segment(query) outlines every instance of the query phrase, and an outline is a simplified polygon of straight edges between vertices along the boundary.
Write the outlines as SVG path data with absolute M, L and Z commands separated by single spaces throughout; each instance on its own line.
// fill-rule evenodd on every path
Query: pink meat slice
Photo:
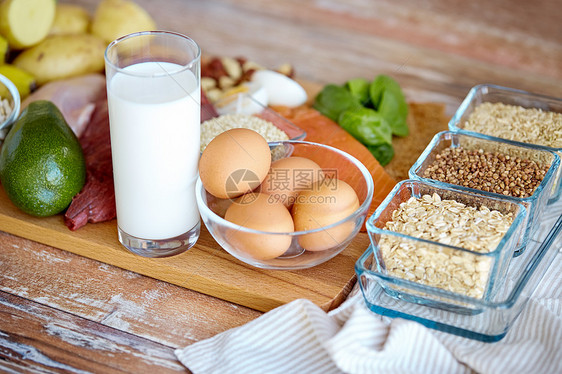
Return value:
M 53 102 L 61 111 L 65 119 L 78 138 L 81 136 L 88 124 L 94 111 L 96 102 L 105 95 L 105 77 L 100 74 L 90 74 L 83 76 L 49 82 L 42 86 L 25 99 L 22 105 L 22 111 L 31 101 L 44 100 L 48 100 Z
M 112 166 L 110 139 L 109 117 L 106 97 L 104 96 L 94 104 L 96 108 L 89 124 L 79 140 L 82 146 L 86 161 L 87 175 L 87 181 L 81 192 L 74 197 L 64 216 L 65 225 L 71 230 L 76 230 L 84 226 L 88 223 L 94 223 L 112 220 L 116 217 L 115 197 Z

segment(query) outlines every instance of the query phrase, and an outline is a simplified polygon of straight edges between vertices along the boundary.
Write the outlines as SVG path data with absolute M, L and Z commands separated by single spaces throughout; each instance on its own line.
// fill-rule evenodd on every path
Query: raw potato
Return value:
M 59 3 L 56 7 L 56 11 L 54 21 L 49 33 L 49 35 L 76 34 L 87 33 L 89 28 L 90 18 L 88 11 L 81 6 L 70 4 L 63 4 Z
M 7 39 L 10 46 L 15 49 L 21 49 L 29 47 L 38 43 L 44 39 L 48 34 L 54 19 L 56 5 L 55 0 L 4 0 L 0 6 L 0 33 Z
M 95 36 L 87 34 L 75 34 L 71 35 L 59 35 L 51 36 L 47 38 L 39 44 L 29 49 L 25 50 L 14 60 L 13 64 L 35 76 L 38 85 L 54 80 L 91 73 L 100 72 L 104 70 L 104 55 L 106 44 L 103 40 Z
M 156 28 L 156 24 L 147 12 L 135 3 L 127 0 L 102 0 L 96 10 L 92 23 L 91 32 L 109 43 L 118 38 L 133 32 L 153 30 Z

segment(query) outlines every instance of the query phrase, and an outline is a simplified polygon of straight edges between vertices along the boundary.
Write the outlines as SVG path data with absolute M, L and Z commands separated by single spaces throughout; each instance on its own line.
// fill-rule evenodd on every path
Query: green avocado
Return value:
M 58 214 L 68 207 L 72 199 L 82 188 L 85 183 L 86 175 L 85 160 L 81 146 L 73 131 L 68 125 L 59 109 L 50 101 L 41 100 L 30 103 L 24 110 L 7 135 L 0 151 L 0 180 L 9 198 L 18 208 L 31 215 L 43 217 Z

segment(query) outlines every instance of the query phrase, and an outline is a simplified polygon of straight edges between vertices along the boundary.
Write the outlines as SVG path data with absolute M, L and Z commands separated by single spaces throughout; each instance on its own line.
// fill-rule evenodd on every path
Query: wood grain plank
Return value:
M 445 114 L 450 116 L 471 87 L 477 83 L 489 82 L 562 97 L 562 17 L 558 0 L 525 1 L 521 0 L 473 1 L 410 0 L 348 1 L 327 0 L 314 2 L 259 0 L 168 0 L 164 3 L 147 0 L 134 0 L 152 13 L 160 28 L 182 32 L 193 37 L 207 55 L 243 56 L 272 68 L 286 61 L 294 64 L 299 78 L 320 83 L 341 83 L 352 77 L 370 78 L 379 73 L 391 74 L 399 80 L 411 102 L 437 102 L 446 104 Z M 50 313 L 51 323 L 75 321 L 85 335 L 95 337 L 98 331 L 109 328 L 139 336 L 168 347 L 185 345 L 250 321 L 261 313 L 180 287 L 5 233 L 0 233 L 0 290 L 19 297 L 1 294 L 8 305 L 0 304 L 0 371 L 23 373 L 61 372 L 57 365 L 75 365 L 74 370 L 105 372 L 107 357 L 101 354 L 90 356 L 88 350 L 48 334 L 51 330 L 44 328 L 40 334 L 26 329 L 25 320 L 39 327 L 42 313 Z M 6 311 L 20 318 L 25 337 L 40 338 L 27 340 L 29 357 L 24 360 L 8 346 L 22 338 L 4 319 Z M 140 365 L 136 350 L 123 353 L 115 367 L 131 370 L 127 365 Z M 52 366 L 34 364 L 30 359 L 37 348 L 47 351 Z M 100 0 L 66 0 L 72 3 L 85 5 L 92 13 Z M 42 312 L 20 312 L 31 304 Z M 65 336 L 72 336 L 73 328 L 65 328 Z
M 94 372 L 101 373 L 136 373 L 140 372 L 165 373 L 186 373 L 187 369 L 180 364 L 173 353 L 174 347 L 166 346 L 65 313 L 0 291 L 0 359 L 9 361 L 12 368 L 39 372 L 82 373 Z
M 426 1 L 422 7 L 417 1 L 397 1 L 386 0 L 374 2 L 356 1 L 345 2 L 333 1 L 315 2 L 262 0 L 258 2 L 225 0 L 184 2 L 180 0 L 169 0 L 165 9 L 151 1 L 138 1 L 149 10 L 161 26 L 191 35 L 201 46 L 205 55 L 244 56 L 272 68 L 284 62 L 293 63 L 300 78 L 321 83 L 341 83 L 355 77 L 371 78 L 380 73 L 391 74 L 402 84 L 410 101 L 447 103 L 446 114 L 451 115 L 472 86 L 481 83 L 494 83 L 555 96 L 561 96 L 562 48 L 559 29 L 555 36 L 542 31 L 529 37 L 526 30 L 535 26 L 523 27 L 520 21 L 510 26 L 512 18 L 499 25 L 487 19 L 482 20 L 481 8 L 493 14 L 501 13 L 510 5 L 503 1 L 496 6 L 494 2 L 478 3 L 467 10 L 456 0 L 449 6 L 435 0 Z M 531 14 L 538 16 L 537 9 L 545 14 L 558 14 L 555 3 L 541 2 Z M 536 4 L 522 5 L 518 2 L 512 6 L 512 17 L 524 16 Z M 549 21 L 550 27 L 562 24 Z M 462 9 L 464 13 L 456 13 L 455 9 Z M 540 20 L 534 20 L 533 25 L 539 24 Z
M 61 250 L 36 243 L 5 233 L 0 233 L 0 262 L 2 270 L 0 274 L 0 290 L 35 302 L 42 305 L 71 313 L 82 318 L 169 346 L 184 346 L 246 323 L 259 316 L 260 312 L 147 277 Z
M 294 0 L 280 2 L 272 0 L 260 1 L 260 7 L 252 0 L 226 0 L 219 2 L 226 6 L 242 8 L 249 13 L 259 14 L 259 19 L 268 16 L 290 20 L 302 28 L 312 28 L 327 25 L 335 30 L 379 37 L 407 44 L 445 52 L 499 66 L 532 72 L 538 71 L 551 77 L 562 78 L 562 30 L 552 26 L 561 24 L 562 18 L 557 1 L 519 2 L 515 4 L 509 0 L 480 3 L 457 0 L 449 1 L 429 0 L 422 3 L 416 0 L 380 1 L 372 2 L 357 0 L 346 1 L 328 0 L 320 2 L 305 2 Z M 530 18 L 543 22 L 529 22 Z

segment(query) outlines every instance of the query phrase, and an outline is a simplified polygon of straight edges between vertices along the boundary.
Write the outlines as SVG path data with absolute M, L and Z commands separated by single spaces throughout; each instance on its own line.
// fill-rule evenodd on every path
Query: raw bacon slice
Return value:
M 113 179 L 103 182 L 95 178 L 92 174 L 88 173 L 87 177 L 87 181 L 83 189 L 73 200 L 65 215 L 65 224 L 70 230 L 74 231 L 84 226 L 89 222 L 91 223 L 102 222 L 111 220 L 116 217 L 115 198 L 113 183 Z
M 66 226 L 71 230 L 76 230 L 89 223 L 96 223 L 111 220 L 116 217 L 115 196 L 113 180 L 110 139 L 109 120 L 107 101 L 105 96 L 96 103 L 96 107 L 91 120 L 80 140 L 86 160 L 87 176 L 87 181 L 81 192 L 74 197 L 64 216 Z

